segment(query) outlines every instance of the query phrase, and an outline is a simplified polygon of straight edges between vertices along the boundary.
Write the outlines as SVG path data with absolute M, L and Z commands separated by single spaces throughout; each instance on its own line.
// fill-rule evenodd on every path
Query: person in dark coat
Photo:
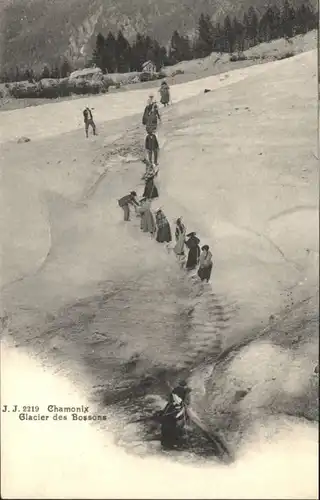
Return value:
M 172 391 L 170 394 L 169 398 L 169 402 L 172 402 L 173 393 L 174 394 L 178 395 L 182 400 L 184 404 L 189 404 L 190 402 L 190 396 L 191 390 L 188 386 L 186 381 L 184 380 L 180 380 L 177 385 Z
M 130 194 L 125 196 L 118 200 L 118 202 L 119 206 L 123 209 L 124 213 L 124 221 L 129 221 L 130 219 L 130 210 L 129 205 L 139 206 L 139 202 L 136 200 L 137 194 L 135 191 L 131 191 Z
M 154 158 L 154 163 L 157 167 L 158 163 L 158 160 L 159 146 L 157 138 L 154 132 L 149 131 L 147 137 L 146 135 L 145 144 L 145 148 L 147 152 L 149 161 L 152 163 Z
M 200 256 L 199 265 L 198 275 L 201 280 L 202 281 L 207 280 L 205 281 L 209 282 L 211 275 L 213 265 L 212 260 L 212 254 L 209 249 L 209 245 L 204 245 L 201 249 L 202 251 Z
M 167 449 L 173 449 L 182 446 L 186 435 L 185 430 L 188 420 L 188 416 L 186 406 L 189 402 L 189 398 L 190 390 L 185 381 L 181 381 L 171 392 L 166 407 L 164 408 L 161 421 L 161 446 Z
M 165 107 L 169 105 L 170 99 L 170 94 L 169 87 L 166 81 L 163 81 L 161 85 L 159 90 L 161 98 L 160 99 L 161 105 L 162 103 Z
M 143 197 L 150 200 L 151 199 L 157 198 L 159 196 L 157 187 L 156 187 L 154 183 L 154 179 L 156 175 L 156 173 L 152 167 L 152 171 L 151 168 L 147 174 L 146 172 L 145 179 L 145 187 L 143 195 Z
M 187 261 L 186 265 L 186 269 L 189 270 L 195 269 L 198 264 L 200 256 L 200 249 L 199 245 L 200 241 L 197 237 L 195 232 L 192 232 L 187 235 L 188 240 L 186 241 L 186 245 L 189 249 Z
M 153 100 L 153 96 L 150 96 L 149 102 L 145 108 L 142 120 L 143 125 L 145 125 L 147 133 L 151 132 L 155 132 L 157 129 L 158 121 L 161 121 L 161 118 L 159 112 L 157 103 Z
M 156 241 L 160 243 L 167 242 L 165 243 L 170 243 L 172 240 L 172 238 L 170 226 L 168 221 L 161 209 L 158 209 L 156 213 L 156 220 L 157 232 Z
M 88 138 L 88 134 L 89 126 L 91 126 L 93 131 L 93 135 L 97 135 L 96 132 L 96 126 L 94 122 L 92 113 L 91 109 L 87 106 L 86 106 L 83 112 L 83 113 L 85 128 L 86 137 Z
M 187 417 L 186 409 L 181 399 L 177 396 L 173 394 L 174 403 L 168 403 L 163 413 L 161 420 L 161 446 L 165 449 L 170 450 L 182 447 L 185 441 L 186 434 L 185 429 L 186 429 Z

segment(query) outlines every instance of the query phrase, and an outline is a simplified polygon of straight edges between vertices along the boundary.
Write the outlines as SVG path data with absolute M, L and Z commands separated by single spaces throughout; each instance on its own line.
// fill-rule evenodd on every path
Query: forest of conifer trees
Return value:
M 86 66 L 97 66 L 105 73 L 124 73 L 142 70 L 142 65 L 146 60 L 151 60 L 159 71 L 162 67 L 175 64 L 179 62 L 209 56 L 212 52 L 223 53 L 241 53 L 247 49 L 260 43 L 282 38 L 290 38 L 296 35 L 305 33 L 318 27 L 318 15 L 307 0 L 296 9 L 288 0 L 284 0 L 280 8 L 275 4 L 268 6 L 263 14 L 259 15 L 254 7 L 250 7 L 240 20 L 235 17 L 226 16 L 223 23 L 213 23 L 208 14 L 201 14 L 197 25 L 196 34 L 192 37 L 174 31 L 167 47 L 161 46 L 154 38 L 138 33 L 131 45 L 120 30 L 115 36 L 111 31 L 105 36 L 99 32 L 96 38 L 95 48 L 91 59 Z M 45 78 L 62 78 L 68 75 L 73 69 L 71 63 L 65 57 L 61 65 L 51 68 L 45 66 L 40 77 Z M 7 81 L 29 79 L 35 78 L 32 68 L 21 72 L 17 67 L 15 73 L 9 78 L 6 74 Z
M 151 59 L 159 71 L 161 67 L 175 64 L 181 61 L 205 57 L 213 52 L 228 53 L 241 52 L 259 43 L 281 38 L 290 38 L 317 28 L 318 20 L 318 15 L 307 1 L 298 8 L 294 8 L 289 0 L 285 0 L 280 8 L 276 5 L 270 5 L 260 17 L 254 7 L 250 7 L 241 20 L 234 17 L 226 16 L 223 23 L 213 24 L 208 14 L 201 14 L 197 27 L 196 36 L 192 39 L 184 34 L 174 31 L 168 48 L 160 46 L 158 42 L 150 37 L 138 33 L 134 42 L 130 45 L 120 30 L 116 37 L 110 31 L 106 38 L 100 33 L 97 37 L 96 45 L 91 62 L 104 71 L 109 73 L 120 72 L 141 71 L 143 62 Z

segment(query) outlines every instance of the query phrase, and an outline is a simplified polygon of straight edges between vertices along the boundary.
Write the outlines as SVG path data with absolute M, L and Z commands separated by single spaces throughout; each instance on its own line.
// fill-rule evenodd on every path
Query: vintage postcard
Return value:
M 1 4 L 0 72 L 1 246 L 1 499 L 205 498 L 210 499 L 318 499 L 319 309 L 319 208 L 318 7 L 316 0 L 223 0 L 215 3 L 202 0 L 3 0 Z

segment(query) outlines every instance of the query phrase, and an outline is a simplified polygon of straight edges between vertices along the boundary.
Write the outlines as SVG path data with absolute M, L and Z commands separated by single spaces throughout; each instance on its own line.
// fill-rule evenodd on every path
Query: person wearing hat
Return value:
M 143 197 L 150 200 L 158 197 L 159 195 L 158 190 L 154 182 L 154 178 L 156 177 L 157 173 L 153 167 L 153 164 L 151 169 L 150 167 L 144 176 L 145 180 L 145 186 L 143 194 Z
M 157 130 L 158 120 L 161 121 L 161 119 L 158 108 L 157 104 L 154 100 L 154 96 L 150 94 L 149 100 L 143 114 L 142 123 L 142 124 L 146 126 L 146 130 L 148 134 L 149 132 L 154 132 Z
M 147 103 L 147 105 L 149 105 L 153 103 L 154 99 L 154 95 L 152 92 L 149 96 Z
M 165 107 L 169 105 L 170 99 L 170 94 L 169 87 L 166 81 L 163 81 L 161 84 L 159 91 L 160 93 L 160 101 Z
M 137 209 L 137 214 L 138 212 L 141 216 L 141 220 L 140 227 L 142 231 L 146 233 L 148 232 L 152 237 L 156 231 L 156 227 L 153 215 L 150 208 L 150 200 L 145 199 L 147 198 L 142 198 L 140 201 L 140 205 Z
M 168 402 L 162 413 L 161 426 L 161 444 L 163 448 L 168 449 L 180 448 L 183 444 L 186 436 L 185 430 L 189 419 L 186 406 L 189 402 L 189 395 L 191 391 L 185 381 L 180 381 L 176 387 L 171 392 L 168 399 Z
M 197 237 L 195 232 L 192 232 L 187 235 L 188 240 L 186 240 L 185 244 L 189 249 L 186 267 L 187 270 L 191 270 L 195 269 L 198 264 L 200 256 L 200 249 L 199 245 L 200 241 Z
M 175 388 L 171 391 L 170 397 L 171 399 L 174 394 L 177 395 L 182 400 L 184 404 L 189 404 L 190 400 L 190 396 L 191 390 L 188 386 L 186 381 L 184 380 L 180 380 Z
M 130 219 L 130 210 L 129 205 L 138 206 L 139 206 L 139 204 L 137 200 L 136 201 L 137 194 L 135 191 L 131 191 L 130 194 L 127 195 L 118 200 L 118 202 L 119 206 L 123 209 L 124 213 L 124 221 L 129 221 Z
M 149 159 L 144 159 L 143 162 L 146 166 L 146 168 L 145 172 L 142 177 L 142 180 L 145 180 L 149 178 L 150 177 L 156 177 L 158 173 L 158 169 L 155 169 L 153 163 L 148 160 Z
M 156 220 L 157 232 L 156 241 L 160 243 L 165 243 L 163 242 L 169 243 L 172 241 L 172 237 L 171 232 L 170 225 L 168 221 L 161 208 L 159 208 L 156 212 Z
M 96 132 L 96 126 L 93 119 L 92 110 L 88 107 L 90 106 L 86 106 L 84 110 L 83 109 L 83 113 L 85 128 L 86 138 L 88 138 L 88 134 L 89 126 L 91 126 L 93 131 L 93 135 L 97 135 Z

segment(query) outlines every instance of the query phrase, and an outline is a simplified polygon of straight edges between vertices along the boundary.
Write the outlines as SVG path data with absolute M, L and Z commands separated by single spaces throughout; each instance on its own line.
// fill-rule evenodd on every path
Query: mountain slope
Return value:
M 201 12 L 209 13 L 216 20 L 222 18 L 227 14 L 242 16 L 244 11 L 252 4 L 252 0 L 219 0 L 213 3 L 206 0 L 182 0 L 178 2 L 174 0 L 163 0 L 159 3 L 155 0 L 121 0 L 117 2 L 110 0 L 48 0 L 11 0 L 2 7 L 2 56 L 0 61 L 2 68 L 14 67 L 18 65 L 35 66 L 41 64 L 58 62 L 59 56 L 66 55 L 73 61 L 82 61 L 84 56 L 91 53 L 96 34 L 100 31 L 104 33 L 110 30 L 115 31 L 121 29 L 130 40 L 138 31 L 151 34 L 162 43 L 167 43 L 175 29 L 185 32 L 193 31 L 196 27 L 197 21 Z M 264 11 L 264 0 L 258 0 L 254 3 L 257 11 Z M 296 0 L 295 4 L 300 4 L 303 0 Z

